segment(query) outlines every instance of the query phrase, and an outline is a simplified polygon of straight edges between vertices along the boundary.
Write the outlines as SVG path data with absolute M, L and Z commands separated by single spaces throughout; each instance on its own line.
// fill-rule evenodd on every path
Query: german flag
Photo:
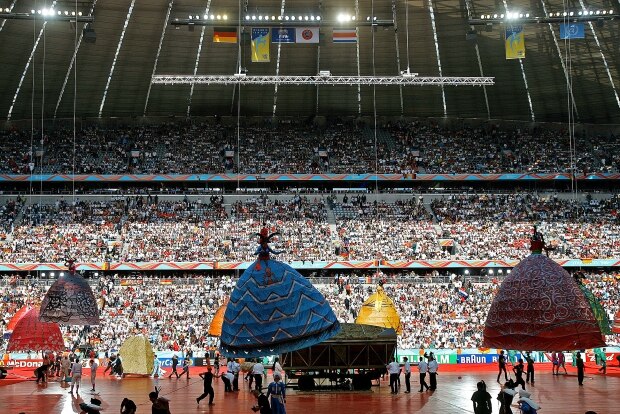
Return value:
M 214 27 L 213 42 L 216 43 L 237 43 L 237 27 Z

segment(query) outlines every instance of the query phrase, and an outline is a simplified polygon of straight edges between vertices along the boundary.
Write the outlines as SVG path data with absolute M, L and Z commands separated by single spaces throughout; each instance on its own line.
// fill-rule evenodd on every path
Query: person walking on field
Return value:
M 92 359 L 89 361 L 90 371 L 90 375 L 92 387 L 91 391 L 93 392 L 97 391 L 95 389 L 95 384 L 96 380 L 97 372 L 99 365 L 96 359 Z
M 189 373 L 190 359 L 186 357 L 183 362 L 182 371 L 182 373 L 177 377 L 179 378 L 186 374 L 188 380 L 189 378 L 190 380 Z
M 178 380 L 179 376 L 179 375 L 177 371 L 178 361 L 178 357 L 175 353 L 172 358 L 172 371 L 168 378 L 171 378 L 174 374 Z
M 499 371 L 497 378 L 497 382 L 500 382 L 500 378 L 503 370 L 506 382 L 508 379 L 506 368 L 506 358 L 504 354 L 504 353 L 503 349 L 500 353 L 498 361 L 498 365 Z
M 72 380 L 71 387 L 69 393 L 73 394 L 74 386 L 76 389 L 76 394 L 79 394 L 79 388 L 81 383 L 82 371 L 82 366 L 80 362 L 79 363 L 79 358 L 76 358 L 72 365 L 71 370 L 71 376 Z
M 531 378 L 531 383 L 533 384 L 535 383 L 534 374 L 535 373 L 534 368 L 534 360 L 532 357 L 530 352 L 527 352 L 526 355 L 527 368 L 526 383 L 529 383 Z
M 214 390 L 212 384 L 213 378 L 218 378 L 221 376 L 212 374 L 212 366 L 207 366 L 207 372 L 200 373 L 199 375 L 203 380 L 203 394 L 199 396 L 196 400 L 199 405 L 200 401 L 208 396 L 209 400 L 208 405 L 214 405 L 213 401 L 214 397 Z
M 565 355 L 563 351 L 562 351 L 558 353 L 558 364 L 557 373 L 559 376 L 559 369 L 561 368 L 563 369 L 565 374 L 567 374 L 567 371 L 565 365 Z
M 582 358 L 581 357 L 581 353 L 577 351 L 576 358 L 577 356 L 576 363 L 578 374 L 578 384 L 583 387 L 584 372 L 585 374 L 584 366 L 584 362 Z

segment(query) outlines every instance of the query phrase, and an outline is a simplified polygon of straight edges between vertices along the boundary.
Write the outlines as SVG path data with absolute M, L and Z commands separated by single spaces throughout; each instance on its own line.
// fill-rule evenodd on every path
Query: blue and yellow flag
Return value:
M 251 42 L 252 62 L 270 62 L 270 28 L 252 28 L 251 35 Z
M 525 44 L 524 39 L 523 26 L 510 26 L 506 28 L 505 37 L 505 41 L 506 59 L 518 59 L 525 58 Z

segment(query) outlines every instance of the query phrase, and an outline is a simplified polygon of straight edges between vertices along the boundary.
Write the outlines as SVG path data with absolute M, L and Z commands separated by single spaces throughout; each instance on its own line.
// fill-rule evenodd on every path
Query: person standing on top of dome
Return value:
M 278 251 L 272 250 L 269 245 L 271 238 L 281 233 L 276 232 L 269 234 L 267 227 L 263 227 L 260 232 L 255 234 L 259 237 L 259 248 L 258 246 L 254 254 L 258 255 L 258 258 L 256 266 L 256 270 L 261 270 L 260 262 L 264 261 L 267 267 L 267 262 L 270 258 L 270 254 L 274 254 L 277 255 L 283 253 L 283 251 Z

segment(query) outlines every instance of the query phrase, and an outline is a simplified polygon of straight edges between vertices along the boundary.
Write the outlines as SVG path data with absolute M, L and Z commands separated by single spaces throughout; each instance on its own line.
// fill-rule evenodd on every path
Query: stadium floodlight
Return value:
M 321 16 L 316 16 L 316 20 L 319 21 L 321 20 Z
M 227 15 L 223 15 L 223 20 L 228 20 L 228 16 Z

